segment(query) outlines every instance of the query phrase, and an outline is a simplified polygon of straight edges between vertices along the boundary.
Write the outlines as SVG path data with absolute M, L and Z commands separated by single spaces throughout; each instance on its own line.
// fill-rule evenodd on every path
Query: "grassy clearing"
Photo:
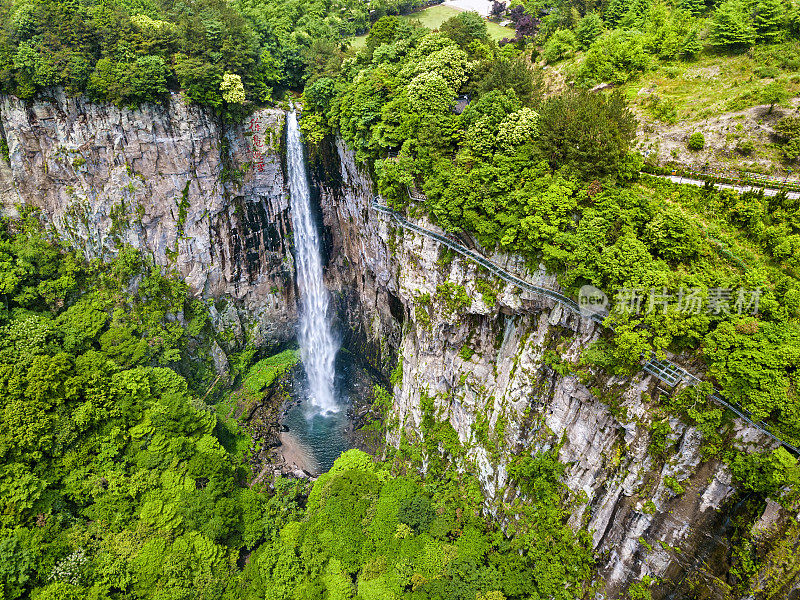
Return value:
M 365 47 L 366 45 L 367 34 L 364 35 L 353 37 L 349 39 L 350 46 L 355 49 L 359 50 Z
M 702 56 L 698 61 L 662 63 L 655 69 L 644 74 L 639 80 L 626 84 L 623 88 L 632 102 L 645 103 L 649 95 L 640 94 L 641 90 L 646 90 L 675 105 L 677 121 L 697 121 L 727 112 L 737 111 L 763 104 L 762 93 L 765 86 L 773 81 L 777 81 L 784 85 L 790 97 L 800 94 L 800 76 L 797 71 L 795 61 L 800 64 L 800 41 L 771 47 L 760 47 L 747 54 L 735 55 L 712 54 Z
M 758 46 L 743 54 L 703 53 L 698 60 L 689 62 L 679 61 L 663 62 L 653 59 L 653 68 L 636 79 L 621 86 L 630 102 L 647 111 L 652 96 L 656 95 L 673 109 L 671 122 L 696 122 L 725 113 L 739 111 L 763 104 L 763 90 L 770 82 L 777 81 L 785 87 L 789 98 L 800 95 L 800 40 L 767 46 Z M 586 53 L 579 52 L 574 57 L 553 65 L 550 78 L 554 83 L 573 80 Z
M 408 21 L 418 21 L 424 26 L 430 29 L 436 29 L 446 20 L 462 12 L 457 9 L 451 7 L 440 5 L 436 5 L 415 13 L 400 16 L 401 19 Z M 504 38 L 513 38 L 515 34 L 514 29 L 501 26 L 491 21 L 487 21 L 487 28 L 489 36 L 494 40 L 498 41 Z M 366 35 L 355 37 L 350 39 L 350 43 L 353 48 L 358 49 L 363 48 L 366 43 Z
M 446 20 L 458 14 L 463 11 L 450 7 L 441 5 L 437 5 L 409 15 L 399 17 L 405 20 L 414 20 L 418 21 L 424 26 L 430 29 L 436 29 Z M 513 29 L 502 26 L 487 20 L 487 29 L 490 37 L 495 40 L 498 41 L 506 37 L 513 38 L 515 33 Z

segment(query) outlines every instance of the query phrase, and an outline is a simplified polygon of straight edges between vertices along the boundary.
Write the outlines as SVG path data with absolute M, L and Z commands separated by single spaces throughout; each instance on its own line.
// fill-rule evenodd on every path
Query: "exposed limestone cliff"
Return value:
M 147 104 L 134 111 L 94 104 L 81 98 L 69 98 L 59 91 L 49 100 L 24 101 L 13 97 L 0 98 L 0 123 L 9 148 L 9 162 L 0 164 L 0 200 L 5 213 L 14 213 L 16 204 L 36 205 L 61 236 L 82 248 L 88 256 L 103 256 L 126 244 L 149 252 L 156 263 L 177 270 L 195 292 L 209 298 L 234 300 L 238 311 L 222 302 L 217 313 L 219 324 L 242 342 L 244 331 L 251 323 L 253 342 L 264 344 L 289 339 L 294 335 L 295 293 L 288 232 L 290 223 L 279 149 L 282 142 L 284 114 L 276 110 L 260 110 L 239 127 L 225 126 L 205 109 L 186 105 L 181 97 L 174 94 L 166 106 Z

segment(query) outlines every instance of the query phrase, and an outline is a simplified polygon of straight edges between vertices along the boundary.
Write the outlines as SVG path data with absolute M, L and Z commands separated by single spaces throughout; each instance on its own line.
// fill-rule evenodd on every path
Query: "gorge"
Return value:
M 600 593 L 619 598 L 633 583 L 652 576 L 671 583 L 653 591 L 655 597 L 678 598 L 690 584 L 711 594 L 726 570 L 733 522 L 742 519 L 765 529 L 786 527 L 795 516 L 772 504 L 753 507 L 742 501 L 726 463 L 702 453 L 703 434 L 696 428 L 655 410 L 657 396 L 672 394 L 650 375 L 613 375 L 588 368 L 579 373 L 564 367 L 601 336 L 598 328 L 549 301 L 488 277 L 474 264 L 446 253 L 431 239 L 394 227 L 388 218 L 372 210 L 373 181 L 341 140 L 328 138 L 310 153 L 310 183 L 306 179 L 295 115 L 276 109 L 258 109 L 243 124 L 228 124 L 174 94 L 165 106 L 145 104 L 136 111 L 96 104 L 54 90 L 52 99 L 24 101 L 6 95 L 0 103 L 0 124 L 9 149 L 9 162 L 0 161 L 0 196 L 5 214 L 15 214 L 21 204 L 39 207 L 48 225 L 91 258 L 112 256 L 125 244 L 149 254 L 156 264 L 178 273 L 209 307 L 215 333 L 208 348 L 219 376 L 230 374 L 229 356 L 248 344 L 268 354 L 292 341 L 299 323 L 301 353 L 309 377 L 311 402 L 321 413 L 338 411 L 334 391 L 335 334 L 313 326 L 329 313 L 327 287 L 343 347 L 394 386 L 386 433 L 388 446 L 423 445 L 431 422 L 456 434 L 447 441 L 465 449 L 455 460 L 460 470 L 473 471 L 479 480 L 486 514 L 497 515 L 524 495 L 508 474 L 516 454 L 553 451 L 564 465 L 570 528 L 589 532 Z M 556 277 L 542 269 L 531 273 L 520 257 L 497 253 L 492 260 L 529 280 L 557 289 Z M 729 442 L 744 447 L 773 447 L 759 431 L 733 418 L 725 433 Z M 661 442 L 670 452 L 653 453 L 658 421 L 668 423 Z M 784 598 L 797 593 L 796 583 L 778 578 Z M 314 211 L 319 210 L 323 226 L 317 239 Z M 436 230 L 425 216 L 418 216 L 419 225 Z

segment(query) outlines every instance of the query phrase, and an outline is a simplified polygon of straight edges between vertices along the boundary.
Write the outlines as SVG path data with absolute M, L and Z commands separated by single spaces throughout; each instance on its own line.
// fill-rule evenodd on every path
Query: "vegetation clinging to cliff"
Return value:
M 590 283 L 613 295 L 625 290 L 642 290 L 640 303 L 610 315 L 617 331 L 596 358 L 613 372 L 633 369 L 648 350 L 699 353 L 728 397 L 742 404 L 758 419 L 771 420 L 789 441 L 800 442 L 800 400 L 794 392 L 800 342 L 800 282 L 797 278 L 800 232 L 790 215 L 796 203 L 785 196 L 765 197 L 676 187 L 666 183 L 638 180 L 642 158 L 629 150 L 636 124 L 621 95 L 571 91 L 546 99 L 538 90 L 536 75 L 509 50 L 499 48 L 487 37 L 484 23 L 460 15 L 440 32 L 429 32 L 392 18 L 381 19 L 371 30 L 364 50 L 344 63 L 339 77 L 321 77 L 305 88 L 306 116 L 313 111 L 316 126 L 339 132 L 355 150 L 358 158 L 373 165 L 382 195 L 399 207 L 420 203 L 441 226 L 450 231 L 467 230 L 485 247 L 521 254 L 534 266 L 542 262 L 560 274 L 561 283 L 572 293 Z M 677 307 L 681 291 L 695 290 L 705 308 L 718 290 L 731 290 L 722 310 L 682 311 Z M 760 305 L 738 313 L 735 306 L 739 292 L 760 292 Z M 753 245 L 760 249 L 747 270 L 729 257 Z M 652 300 L 653 289 L 663 294 L 669 310 Z M 460 94 L 469 94 L 469 104 L 455 109 Z M 413 201 L 406 192 L 411 187 L 424 193 Z M 709 231 L 725 236 L 725 244 L 710 236 Z

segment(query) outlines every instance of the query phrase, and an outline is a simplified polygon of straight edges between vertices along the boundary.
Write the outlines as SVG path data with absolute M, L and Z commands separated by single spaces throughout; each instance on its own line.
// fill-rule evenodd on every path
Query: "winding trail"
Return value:
M 433 239 L 445 246 L 485 268 L 501 279 L 526 291 L 552 299 L 579 316 L 590 320 L 607 329 L 614 331 L 613 326 L 604 324 L 604 317 L 598 314 L 587 316 L 581 312 L 579 305 L 572 299 L 556 291 L 532 284 L 514 275 L 485 257 L 442 234 L 429 230 L 407 220 L 400 214 L 387 207 L 380 196 L 375 196 L 372 205 L 373 209 L 391 218 L 401 227 Z M 642 357 L 643 361 L 642 370 L 654 376 L 671 387 L 681 384 L 694 385 L 701 383 L 701 379 L 679 366 L 668 360 L 658 360 L 653 353 Z M 768 425 L 762 421 L 756 422 L 752 420 L 750 413 L 740 406 L 724 399 L 719 390 L 712 388 L 713 392 L 708 398 L 732 411 L 742 419 L 794 454 L 800 457 L 800 449 L 778 437 L 770 431 Z

